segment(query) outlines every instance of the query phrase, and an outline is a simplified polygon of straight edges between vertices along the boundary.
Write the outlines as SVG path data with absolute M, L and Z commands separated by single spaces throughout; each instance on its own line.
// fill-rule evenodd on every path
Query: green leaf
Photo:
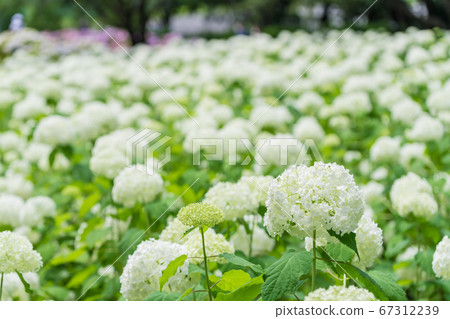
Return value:
M 170 278 L 176 274 L 178 268 L 184 264 L 187 258 L 187 255 L 181 255 L 174 260 L 170 262 L 164 271 L 163 271 L 159 281 L 160 285 L 160 290 L 161 292 L 164 286 Z
M 219 255 L 224 258 L 231 263 L 235 265 L 241 266 L 248 267 L 257 273 L 263 273 L 264 271 L 261 265 L 258 265 L 250 262 L 245 259 L 232 254 L 226 253 Z
M 196 227 L 192 227 L 187 230 L 185 232 L 180 239 L 182 239 L 195 229 L 196 229 Z
M 342 235 L 337 234 L 337 233 L 332 230 L 328 230 L 328 233 L 332 236 L 336 237 L 341 243 L 352 249 L 357 255 L 359 259 L 359 255 L 356 242 L 356 234 L 354 233 L 349 233 Z
M 327 243 L 326 250 L 326 251 L 329 255 L 333 261 L 339 261 L 348 262 L 352 261 L 355 255 L 355 252 L 347 246 L 341 243 Z
M 97 229 L 90 232 L 86 237 L 86 244 L 87 244 L 89 248 L 93 248 L 98 242 L 111 232 L 112 229 L 111 228 L 108 228 L 104 229 Z
M 360 269 L 350 264 L 340 263 L 336 266 L 336 270 L 341 274 L 345 274 L 352 280 L 356 283 L 358 287 L 365 288 L 372 292 L 376 298 L 382 301 L 387 301 L 388 299 L 377 282 L 366 273 Z
M 49 155 L 49 166 L 52 167 L 53 167 L 53 164 L 55 160 L 57 153 L 58 153 L 58 149 L 56 148 L 54 149 L 53 149 L 51 153 Z
M 87 252 L 83 249 L 80 249 L 73 251 L 68 254 L 61 255 L 57 256 L 51 260 L 49 264 L 53 266 L 56 266 L 73 262 L 82 262 L 84 261 L 84 257 L 88 256 Z
M 187 296 L 193 291 L 193 288 L 190 288 L 186 290 L 181 296 L 178 300 L 180 301 L 182 300 Z
M 20 280 L 22 283 L 25 289 L 26 293 L 30 294 L 34 293 L 33 292 L 30 285 L 24 278 L 22 274 L 16 271 L 17 275 L 19 276 Z
M 221 280 L 216 286 L 217 287 L 224 291 L 232 291 L 237 289 L 250 281 L 251 281 L 251 276 L 247 273 L 241 270 L 231 270 L 225 273 L 224 273 Z
M 269 267 L 266 271 L 267 277 L 265 282 L 262 286 L 262 300 L 277 300 L 287 293 L 294 290 L 301 276 L 309 273 L 312 267 L 312 253 L 304 251 L 300 252 L 289 251 L 283 255 L 280 259 Z
M 72 277 L 72 278 L 67 285 L 67 288 L 73 288 L 80 287 L 86 280 L 91 275 L 97 271 L 97 267 L 94 265 L 92 265 L 81 271 L 76 273 L 74 277 Z
M 381 288 L 387 297 L 392 301 L 405 301 L 407 300 L 405 291 L 398 285 L 392 274 L 374 270 L 369 272 L 369 274 L 377 283 Z
M 181 296 L 181 294 L 179 293 L 175 293 L 161 292 L 155 291 L 157 292 L 154 292 L 144 300 L 147 301 L 174 301 L 178 300 Z
M 434 276 L 434 272 L 432 266 L 434 251 L 431 249 L 426 249 L 428 250 L 418 252 L 414 257 L 415 261 L 420 268 L 427 273 L 432 276 Z
M 216 301 L 251 301 L 255 299 L 261 292 L 261 286 L 263 285 L 264 281 L 262 277 L 263 275 L 254 278 L 250 281 L 235 290 L 231 292 L 226 294 L 222 293 L 217 293 Z
M 93 206 L 97 204 L 101 197 L 101 194 L 96 192 L 90 195 L 86 198 L 81 206 L 79 213 L 79 215 L 81 218 L 90 211 Z

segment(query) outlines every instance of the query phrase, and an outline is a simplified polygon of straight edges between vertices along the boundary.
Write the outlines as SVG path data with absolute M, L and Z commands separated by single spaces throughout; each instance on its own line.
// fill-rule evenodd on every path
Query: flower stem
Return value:
M 2 295 L 3 287 L 4 277 L 4 273 L 2 273 L 1 276 L 0 292 L 0 301 L 2 301 Z
M 316 290 L 315 289 L 316 275 L 316 238 L 316 231 L 314 228 L 313 235 L 313 258 L 312 263 L 313 261 L 312 268 L 312 291 Z
M 209 280 L 208 261 L 206 251 L 205 241 L 203 228 L 201 226 L 199 229 L 201 234 L 202 240 L 202 244 L 204 259 L 204 264 L 206 280 L 208 291 L 210 301 L 213 301 L 213 297 L 211 289 Z
M 253 257 L 252 256 L 253 250 L 252 252 L 253 241 L 254 231 L 256 223 L 256 217 L 255 220 L 252 221 L 252 224 L 250 230 L 249 247 L 249 258 Z

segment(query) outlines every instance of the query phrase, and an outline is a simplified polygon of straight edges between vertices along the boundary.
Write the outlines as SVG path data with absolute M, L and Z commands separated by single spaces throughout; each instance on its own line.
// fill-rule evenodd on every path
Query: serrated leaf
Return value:
M 357 254 L 357 255 L 359 259 L 359 255 L 356 242 L 356 234 L 354 233 L 349 233 L 342 235 L 337 234 L 337 233 L 332 230 L 328 230 L 328 233 L 332 236 L 336 237 L 340 242 L 351 249 Z
M 25 289 L 26 293 L 30 294 L 34 293 L 33 292 L 30 285 L 24 278 L 22 274 L 16 271 L 17 274 Z
M 263 273 L 264 271 L 261 265 L 258 265 L 250 262 L 245 259 L 232 254 L 226 253 L 219 255 L 224 258 L 231 263 L 235 265 L 241 266 L 248 267 L 257 273 Z
M 352 261 L 355 255 L 355 252 L 347 246 L 341 243 L 332 243 L 328 242 L 326 247 L 326 251 L 329 255 L 333 261 L 339 261 L 348 262 Z
M 263 275 L 254 278 L 250 281 L 235 290 L 231 292 L 226 294 L 222 293 L 217 293 L 216 301 L 251 301 L 258 297 L 261 292 L 261 286 L 263 285 L 264 281 L 262 277 Z
M 175 293 L 161 292 L 155 291 L 149 296 L 144 300 L 147 301 L 174 301 L 178 300 L 181 296 L 181 294 L 179 293 Z
M 171 277 L 175 275 L 179 267 L 183 265 L 187 259 L 187 255 L 181 255 L 174 260 L 169 263 L 165 270 L 163 270 L 162 275 L 159 280 L 160 286 L 160 290 L 161 292 L 164 286 Z
M 357 286 L 362 288 L 366 288 L 368 290 L 373 293 L 376 298 L 382 301 L 386 301 L 389 300 L 378 284 L 372 277 L 360 269 L 350 264 L 340 263 L 336 266 L 336 270 L 341 274 L 347 274 L 348 278 L 356 282 Z
M 247 273 L 241 270 L 231 270 L 223 274 L 221 281 L 216 285 L 217 287 L 224 291 L 232 291 L 237 289 L 250 281 L 251 281 L 251 276 Z
M 267 277 L 261 291 L 263 300 L 277 300 L 287 293 L 294 290 L 301 276 L 309 273 L 312 267 L 312 253 L 304 251 L 300 252 L 295 252 L 291 251 L 286 253 L 276 262 L 269 267 L 266 271 Z
M 392 274 L 374 270 L 369 272 L 369 274 L 377 283 L 381 288 L 387 297 L 392 301 L 405 301 L 407 300 L 405 291 L 398 285 Z

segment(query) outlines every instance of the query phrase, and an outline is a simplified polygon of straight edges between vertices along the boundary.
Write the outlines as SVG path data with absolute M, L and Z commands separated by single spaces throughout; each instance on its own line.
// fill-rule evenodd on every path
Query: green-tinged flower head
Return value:
M 191 227 L 201 227 L 203 226 L 208 227 L 212 227 L 224 220 L 224 213 L 221 209 L 214 205 L 210 203 L 193 203 L 181 209 L 178 214 L 178 219 L 185 225 Z

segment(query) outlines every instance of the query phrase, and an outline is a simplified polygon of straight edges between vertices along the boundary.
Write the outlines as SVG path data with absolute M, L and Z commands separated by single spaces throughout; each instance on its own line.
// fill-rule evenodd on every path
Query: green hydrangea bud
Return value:
M 224 213 L 221 209 L 214 205 L 210 203 L 193 203 L 181 209 L 178 214 L 178 219 L 185 225 L 189 227 L 201 227 L 203 226 L 208 227 L 212 227 L 224 220 Z

